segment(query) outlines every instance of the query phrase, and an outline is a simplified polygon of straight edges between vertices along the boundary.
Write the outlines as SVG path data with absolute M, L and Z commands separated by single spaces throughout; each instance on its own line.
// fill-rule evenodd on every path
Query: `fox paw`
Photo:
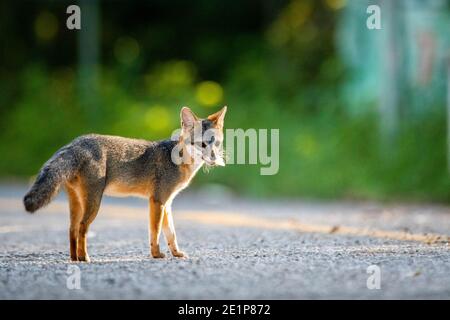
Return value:
M 165 254 L 163 253 L 160 252 L 156 253 L 152 253 L 152 257 L 157 259 L 164 258 L 165 258 Z
M 177 252 L 172 252 L 172 254 L 174 257 L 181 258 L 188 258 L 187 254 L 182 251 L 175 251 Z
M 89 256 L 85 255 L 87 256 L 78 256 L 77 260 L 81 262 L 85 262 L 89 263 L 90 261 L 90 260 Z

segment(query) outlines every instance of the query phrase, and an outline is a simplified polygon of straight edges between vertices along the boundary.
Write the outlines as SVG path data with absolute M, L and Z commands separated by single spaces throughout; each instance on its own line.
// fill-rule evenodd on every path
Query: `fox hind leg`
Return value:
M 70 253 L 70 257 L 72 261 L 77 261 L 77 246 L 78 238 L 80 223 L 82 217 L 83 209 L 78 195 L 76 191 L 73 187 L 66 186 L 66 191 L 68 196 L 70 212 L 70 226 L 69 233 Z
M 90 225 L 96 217 L 99 210 L 104 188 L 104 183 L 100 182 L 96 182 L 99 184 L 93 185 L 88 185 L 83 191 L 83 200 L 84 213 L 82 218 L 80 222 L 79 229 L 77 247 L 77 257 L 78 261 L 91 262 L 87 250 L 87 235 Z

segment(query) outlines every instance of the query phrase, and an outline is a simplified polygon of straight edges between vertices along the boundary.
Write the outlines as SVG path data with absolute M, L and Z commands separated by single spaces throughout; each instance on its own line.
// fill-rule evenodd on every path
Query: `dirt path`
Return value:
M 385 207 L 377 204 L 333 203 L 312 203 L 289 201 L 266 202 L 236 199 L 203 192 L 182 194 L 174 203 L 174 212 L 180 247 L 189 254 L 189 259 L 168 258 L 161 260 L 150 259 L 147 245 L 147 210 L 145 201 L 134 199 L 106 199 L 89 235 L 90 264 L 68 262 L 68 221 L 67 204 L 62 196 L 48 207 L 34 215 L 28 215 L 22 209 L 20 199 L 26 187 L 2 185 L 0 189 L 0 298 L 73 298 L 77 299 L 112 298 L 162 299 L 169 298 L 247 299 L 258 298 L 355 298 L 450 298 L 450 248 L 448 243 L 450 231 L 450 211 L 449 207 L 402 205 Z M 368 271 L 380 270 L 380 289 L 368 289 L 367 282 L 376 287 L 376 274 L 368 273 Z M 80 289 L 73 289 L 77 285 L 78 274 Z

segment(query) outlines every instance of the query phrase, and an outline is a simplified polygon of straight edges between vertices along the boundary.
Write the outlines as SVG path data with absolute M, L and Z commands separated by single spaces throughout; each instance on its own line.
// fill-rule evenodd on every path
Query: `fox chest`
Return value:
M 192 179 L 195 175 L 202 165 L 202 163 L 201 163 L 197 165 L 192 169 L 188 171 L 184 172 L 184 175 L 181 180 L 173 189 L 169 197 L 166 202 L 166 203 L 170 205 L 175 197 L 180 192 L 184 189 L 187 188 Z

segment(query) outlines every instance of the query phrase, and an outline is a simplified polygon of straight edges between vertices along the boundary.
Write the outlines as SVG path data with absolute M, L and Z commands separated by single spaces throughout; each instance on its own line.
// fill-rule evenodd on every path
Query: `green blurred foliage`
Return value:
M 31 24 L 22 31 L 30 43 L 13 43 L 9 58 L 18 60 L 11 65 L 2 64 L 0 88 L 6 93 L 0 100 L 0 175 L 5 177 L 33 175 L 57 149 L 79 135 L 94 132 L 155 140 L 168 137 L 179 125 L 179 111 L 182 105 L 189 105 L 200 117 L 215 112 L 223 105 L 229 105 L 226 121 L 226 128 L 280 128 L 280 170 L 276 176 L 260 176 L 260 165 L 232 165 L 199 175 L 193 184 L 218 183 L 228 186 L 240 194 L 273 197 L 277 196 L 370 199 L 406 199 L 450 201 L 450 180 L 446 170 L 446 126 L 443 105 L 437 108 L 443 112 L 426 115 L 419 121 L 408 119 L 403 121 L 393 148 L 387 149 L 380 144 L 378 117 L 373 106 L 364 106 L 369 111 L 358 117 L 346 115 L 340 95 L 340 85 L 346 81 L 346 71 L 335 51 L 333 38 L 338 9 L 345 1 L 295 1 L 267 2 L 273 6 L 263 12 L 253 13 L 258 6 L 252 1 L 243 1 L 241 7 L 231 4 L 225 14 L 221 4 L 217 9 L 204 0 L 188 11 L 205 22 L 187 26 L 167 12 L 168 7 L 159 1 L 155 15 L 166 12 L 166 19 L 157 20 L 148 28 L 129 17 L 128 25 L 114 22 L 121 9 L 104 6 L 102 42 L 104 54 L 98 70 L 97 88 L 93 88 L 97 100 L 94 106 L 86 104 L 81 100 L 76 56 L 53 58 L 53 53 L 47 53 L 53 41 L 68 49 L 72 44 L 76 53 L 76 38 L 63 29 L 63 21 L 54 22 L 63 5 L 43 2 L 30 17 Z M 223 14 L 242 20 L 234 25 L 217 20 Z M 172 35 L 185 29 L 184 38 L 175 45 Z M 29 57 L 21 55 L 27 46 L 34 48 Z M 14 25 L 10 20 L 4 20 L 3 27 Z M 182 12 L 185 4 L 175 1 Z M 171 45 L 175 52 L 167 52 Z M 50 31 L 44 26 L 50 22 Z

